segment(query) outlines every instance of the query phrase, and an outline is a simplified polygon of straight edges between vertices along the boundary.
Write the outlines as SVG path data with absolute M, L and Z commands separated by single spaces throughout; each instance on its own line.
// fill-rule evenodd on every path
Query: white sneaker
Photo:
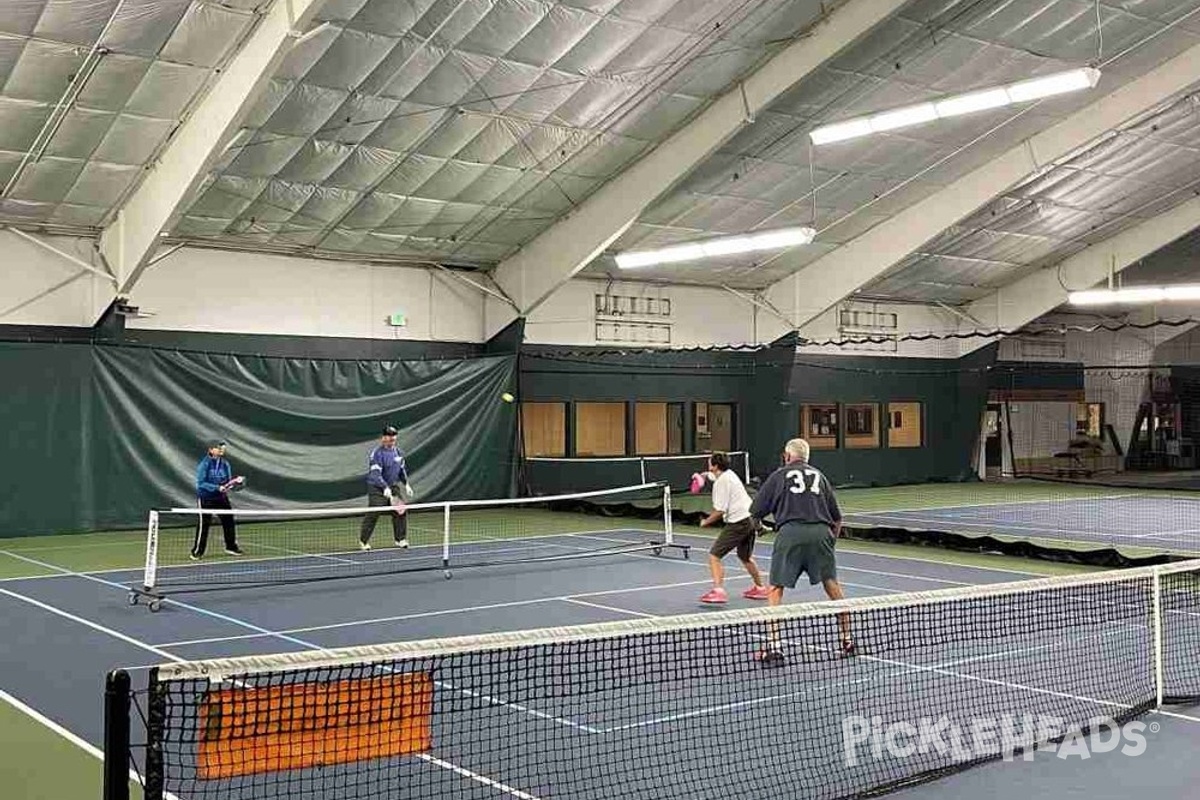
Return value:
M 399 540 L 394 540 L 394 544 L 398 547 L 406 550 L 410 547 L 407 539 L 401 539 Z
M 371 550 L 371 545 L 367 542 L 361 542 L 360 540 L 359 547 L 361 551 L 367 551 Z

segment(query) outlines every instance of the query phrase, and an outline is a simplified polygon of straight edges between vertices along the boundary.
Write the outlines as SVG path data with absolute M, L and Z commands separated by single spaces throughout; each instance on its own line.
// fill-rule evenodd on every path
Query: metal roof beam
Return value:
M 295 40 L 299 38 L 324 0 L 276 0 L 211 85 L 207 93 L 180 124 L 155 163 L 148 165 L 145 177 L 100 235 L 100 251 L 117 276 L 121 293 L 130 291 L 137 282 L 156 248 L 160 234 L 166 229 L 184 201 L 205 177 L 213 161 L 221 154 L 219 148 L 237 129 Z
M 1050 127 L 1021 142 L 995 158 L 771 286 L 766 295 L 782 308 L 791 308 L 801 327 L 846 297 L 869 284 L 935 237 L 1028 177 L 1053 168 L 1055 161 L 1068 157 L 1113 130 L 1137 120 L 1200 81 L 1200 45 L 1196 45 L 1141 76 L 1125 84 Z
M 1200 228 L 1200 197 L 1194 197 L 1180 205 L 1088 247 L 1053 266 L 1047 267 L 1000 288 L 967 306 L 966 313 L 985 324 L 987 329 L 1016 329 L 1030 323 L 1067 301 L 1069 291 L 1088 289 L 1105 280 L 1110 273 L 1118 273 L 1195 229 Z M 964 355 L 990 343 L 987 339 L 964 340 L 960 350 Z
M 804 35 L 798 38 L 650 152 L 588 197 L 585 201 L 496 267 L 492 278 L 516 302 L 522 314 L 526 315 L 615 241 L 653 201 L 679 181 L 782 94 L 904 5 L 905 0 L 849 0 L 828 13 Z

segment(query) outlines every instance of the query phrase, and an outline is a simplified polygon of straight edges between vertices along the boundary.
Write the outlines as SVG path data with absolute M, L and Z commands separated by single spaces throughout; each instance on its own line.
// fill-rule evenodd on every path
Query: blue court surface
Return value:
M 696 613 L 699 596 L 709 585 L 705 551 L 711 539 L 684 535 L 679 540 L 693 545 L 692 558 L 638 553 L 584 560 L 457 570 L 452 581 L 435 571 L 306 584 L 237 588 L 169 598 L 158 614 L 127 604 L 127 589 L 141 578 L 136 572 L 71 573 L 0 581 L 0 688 L 92 745 L 101 746 L 103 675 L 114 667 L 130 668 L 135 688 L 145 686 L 149 666 L 185 660 L 285 652 Z M 660 748 L 644 755 L 654 774 L 629 779 L 647 781 L 646 797 L 701 797 L 727 783 L 736 787 L 738 770 L 763 768 L 738 756 L 739 742 L 795 748 L 823 769 L 839 769 L 842 752 L 804 749 L 804 741 L 830 741 L 837 721 L 806 719 L 801 695 L 825 690 L 803 685 L 794 671 L 748 671 L 744 680 L 730 681 L 717 669 L 692 674 L 667 691 L 622 689 L 618 675 L 585 706 L 591 716 L 558 709 L 525 723 L 507 716 L 498 725 L 516 742 L 526 735 L 519 726 L 566 720 L 538 750 L 495 742 L 495 757 L 457 766 L 454 744 L 403 768 L 423 785 L 442 786 L 436 797 L 603 797 L 606 787 L 565 783 L 552 793 L 522 785 L 524 758 L 546 759 L 542 751 L 565 738 L 604 734 L 624 747 Z M 853 659 L 844 681 L 870 685 L 884 699 L 911 695 L 909 703 L 935 705 L 940 691 L 959 697 L 964 683 L 1016 702 L 1022 697 L 1064 698 L 1102 711 L 1113 704 L 1096 695 L 1121 686 L 1122 672 L 1087 660 L 1120 639 L 1120 627 L 1144 627 L 1144 619 L 1121 620 L 1094 609 L 1067 609 L 1080 620 L 1067 634 L 1038 631 L 1021 643 L 972 640 L 969 651 L 941 652 L 935 642 L 916 642 L 899 657 Z M 1146 716 L 1146 752 L 1137 758 L 1110 751 L 1084 760 L 1037 753 L 1031 762 L 996 763 L 903 791 L 904 797 L 998 797 L 1063 796 L 1164 798 L 1184 796 L 1200 776 L 1193 754 L 1200 743 L 1200 709 L 1179 708 Z M 921 554 L 869 554 L 845 550 L 839 554 L 840 578 L 849 597 L 865 597 L 1030 579 L 1039 576 L 1002 566 L 945 564 Z M 730 608 L 759 605 L 739 596 L 749 581 L 733 557 L 727 559 Z M 542 545 L 569 549 L 640 534 L 612 530 L 598 537 L 578 535 Z M 796 702 L 796 727 L 771 731 L 762 721 L 780 719 L 778 704 Z M 788 591 L 786 603 L 822 600 L 819 586 Z M 760 542 L 756 554 L 766 569 L 772 552 L 770 539 Z M 676 783 L 700 774 L 712 776 L 701 785 Z M 1141 660 L 1138 648 L 1117 656 Z M 772 795 L 790 796 L 785 782 Z
M 1200 554 L 1200 499 L 1115 494 L 1111 496 L 972 505 L 963 505 L 849 514 L 848 523 L 856 525 L 948 532 L 972 535 L 987 535 L 1081 543 L 1086 545 L 1129 548 L 1134 547 L 1184 554 Z

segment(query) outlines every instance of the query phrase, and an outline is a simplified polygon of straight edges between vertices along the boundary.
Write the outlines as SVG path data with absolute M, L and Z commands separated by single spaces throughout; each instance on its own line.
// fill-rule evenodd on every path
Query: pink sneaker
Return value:
M 728 595 L 725 589 L 717 587 L 713 589 L 701 596 L 700 602 L 706 604 L 725 604 L 728 600 Z
M 743 598 L 754 600 L 767 600 L 770 596 L 770 591 L 768 587 L 764 586 L 753 586 L 742 593 Z

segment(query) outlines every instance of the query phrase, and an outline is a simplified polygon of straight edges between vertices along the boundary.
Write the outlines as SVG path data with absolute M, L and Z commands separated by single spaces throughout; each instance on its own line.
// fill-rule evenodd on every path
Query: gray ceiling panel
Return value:
M 127 102 L 125 109 L 128 113 L 167 120 L 176 119 L 184 113 L 190 101 L 202 87 L 208 76 L 207 70 L 185 65 L 159 61 L 152 64 Z
M 115 118 L 115 114 L 103 111 L 93 111 L 75 108 L 67 115 L 53 140 L 47 148 L 47 154 L 54 156 L 81 159 L 88 159 L 104 139 Z
M 111 22 L 103 41 L 103 45 L 115 51 L 154 59 L 162 51 L 187 11 L 193 4 L 193 0 L 125 0 Z
M 35 100 L 52 103 L 57 102 L 84 61 L 86 53 L 76 46 L 52 42 L 32 40 L 27 43 L 19 62 L 13 67 L 3 87 L 3 95 L 14 99 Z
M 86 164 L 86 162 L 77 159 L 45 158 L 28 167 L 18 182 L 13 193 L 25 199 L 37 202 L 55 202 L 65 196 Z
M 92 155 L 96 160 L 128 165 L 141 165 L 147 163 L 160 145 L 164 142 L 174 126 L 170 120 L 159 119 L 123 114 L 117 116 L 104 139 Z
M 282 252 L 313 247 L 339 257 L 438 259 L 486 268 L 518 249 L 675 131 L 821 15 L 821 0 L 410 0 L 326 0 L 316 15 L 331 24 L 288 52 L 171 234 L 226 246 Z M 1096 92 L 1049 101 L 1013 120 L 1011 108 L 828 147 L 810 148 L 807 132 L 824 122 L 1091 62 L 1099 52 L 1093 0 L 917 0 L 792 88 L 654 202 L 619 240 L 615 248 L 668 243 L 719 233 L 815 222 L 818 241 L 780 255 L 665 268 L 639 276 L 755 288 L 777 281 L 1096 99 Z M 104 223 L 249 33 L 265 0 L 128 0 L 118 9 L 118 0 L 3 0 L 0 4 L 0 179 L 26 159 L 32 164 L 0 208 L 0 218 L 89 227 Z M 1200 106 L 1187 100 L 1087 149 L 974 212 L 864 291 L 916 300 L 962 301 L 1182 201 L 1200 176 Z M 1200 39 L 1200 14 L 1164 32 L 1165 25 L 1200 7 L 1200 0 L 1103 1 L 1104 55 L 1138 46 L 1105 70 L 1098 92 L 1108 92 Z M 108 47 L 39 159 L 27 152 L 94 45 Z M 611 257 L 602 256 L 595 270 L 612 269 Z
M 166 61 L 212 69 L 222 63 L 253 22 L 252 17 L 215 4 L 203 3 L 191 3 L 161 51 L 160 58 Z

